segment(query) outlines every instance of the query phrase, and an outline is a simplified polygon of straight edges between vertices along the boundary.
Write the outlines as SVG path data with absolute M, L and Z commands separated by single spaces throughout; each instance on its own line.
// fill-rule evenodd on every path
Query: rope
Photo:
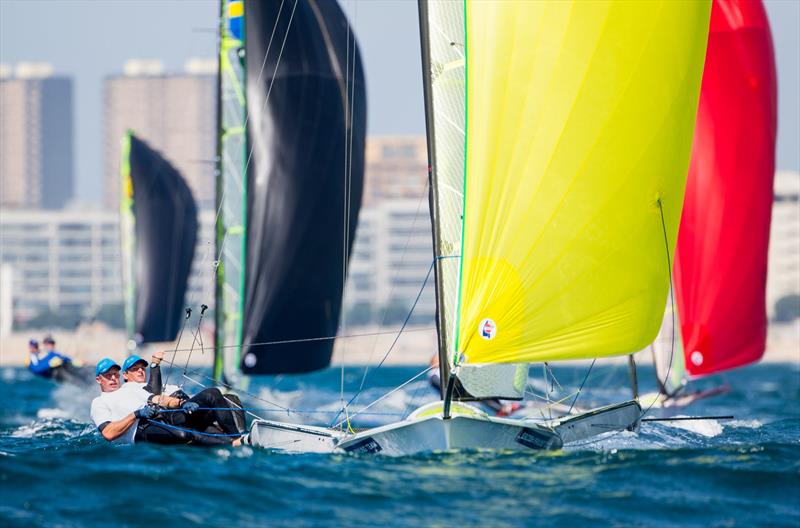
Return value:
M 315 414 L 333 414 L 340 411 L 334 410 L 327 411 L 325 410 L 319 410 L 305 409 L 301 410 L 295 409 L 289 409 L 285 410 L 261 408 L 236 408 L 224 407 L 220 408 L 214 407 L 200 407 L 195 411 L 243 411 L 280 413 L 312 415 Z M 397 416 L 403 414 L 398 412 L 360 412 L 359 414 L 374 416 Z M 179 408 L 175 409 L 159 409 L 158 413 L 165 413 L 188 412 L 184 409 Z
M 410 310 L 388 350 L 373 371 L 379 369 L 383 364 L 393 349 L 411 317 L 416 306 L 424 290 L 433 269 L 435 261 L 435 259 L 433 259 L 425 278 L 413 304 Z M 367 378 L 370 371 L 368 365 L 367 365 L 359 388 L 352 398 L 347 402 L 342 410 L 343 411 L 356 400 L 363 390 Z M 338 415 L 334 420 L 338 419 Z
M 246 435 L 237 433 L 233 434 L 221 433 L 210 433 L 202 431 L 191 429 L 179 427 L 174 425 L 159 421 L 150 419 L 147 419 L 148 422 L 155 425 L 165 427 L 184 432 L 199 435 L 214 437 L 221 437 L 238 438 Z
M 571 412 L 589 376 L 596 362 L 596 357 L 592 362 L 578 390 L 571 404 L 567 413 L 568 414 Z M 549 406 L 549 399 L 548 404 Z
M 672 366 L 673 361 L 675 344 L 674 321 L 675 316 L 674 303 L 674 296 L 672 280 L 671 263 L 671 254 L 669 248 L 669 244 L 661 199 L 660 197 L 656 202 L 659 208 L 662 230 L 665 246 L 665 250 L 667 261 L 668 276 L 670 285 L 670 301 L 672 309 L 672 345 L 669 364 L 665 375 L 664 384 L 668 380 Z M 610 435 L 603 438 L 597 438 L 579 443 L 571 444 L 572 447 L 581 447 L 589 445 L 612 438 L 623 431 L 619 430 Z M 646 409 L 642 411 L 637 421 L 642 421 L 656 403 L 657 399 L 654 399 Z
M 204 355 L 204 346 L 201 333 L 201 326 L 205 313 L 208 308 L 208 306 L 202 303 L 201 308 L 201 313 L 197 325 L 197 329 L 193 336 L 193 339 L 183 372 L 185 374 L 188 369 L 188 367 L 194 347 L 194 345 L 198 340 L 198 336 L 200 343 L 201 351 Z
M 188 306 L 185 310 L 186 315 L 182 326 L 176 342 L 175 348 L 172 355 L 172 361 L 168 363 L 172 366 L 174 364 L 184 330 L 192 311 Z M 171 372 L 171 370 L 167 374 L 166 378 L 163 384 L 163 388 L 167 386 Z
M 355 412 L 352 417 L 362 414 L 368 409 L 379 402 L 398 391 L 421 376 L 425 374 L 430 371 L 434 367 L 428 367 L 410 379 L 394 389 L 383 396 L 374 401 L 365 407 L 360 411 Z M 330 427 L 334 428 L 341 426 L 343 422 L 340 422 Z M 338 412 L 341 414 L 342 410 Z
M 308 338 L 251 343 L 247 347 L 266 346 L 285 344 L 294 344 L 339 339 L 366 337 L 385 335 L 394 335 L 397 331 L 392 329 L 391 331 L 362 333 L 337 336 L 329 336 L 312 338 Z M 435 330 L 435 327 L 423 327 L 406 330 L 406 332 L 421 332 Z M 217 348 L 237 348 L 241 345 L 224 345 Z M 173 352 L 188 352 L 192 349 L 184 349 L 176 348 Z M 173 350 L 165 350 L 165 352 L 169 352 Z

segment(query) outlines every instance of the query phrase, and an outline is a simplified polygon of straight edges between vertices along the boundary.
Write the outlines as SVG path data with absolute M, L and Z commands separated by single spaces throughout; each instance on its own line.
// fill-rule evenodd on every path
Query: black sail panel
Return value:
M 191 191 L 177 170 L 158 152 L 150 147 L 143 141 L 131 135 L 130 142 L 130 173 L 133 195 L 133 213 L 135 220 L 134 270 L 136 288 L 135 294 L 135 337 L 140 343 L 170 341 L 176 338 L 182 319 L 184 299 L 194 254 L 198 225 L 196 206 Z
M 336 336 L 347 266 L 355 232 L 362 193 L 366 123 L 366 97 L 363 70 L 354 36 L 340 7 L 333 1 L 298 0 L 294 12 L 277 2 L 249 2 L 245 9 L 249 161 L 247 175 L 247 249 L 241 368 L 245 374 L 302 373 L 326 367 L 330 362 L 334 339 L 272 344 L 277 341 L 304 340 Z

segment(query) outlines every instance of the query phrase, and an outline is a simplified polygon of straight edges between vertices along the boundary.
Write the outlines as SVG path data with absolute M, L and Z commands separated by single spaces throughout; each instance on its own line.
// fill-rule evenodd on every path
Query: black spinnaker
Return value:
M 221 264 L 218 274 L 217 307 L 217 357 L 214 376 L 218 379 L 238 374 L 306 373 L 329 365 L 339 319 L 347 265 L 355 233 L 362 194 L 366 124 L 366 100 L 364 75 L 355 38 L 340 7 L 335 1 L 299 0 L 295 2 L 238 2 L 224 1 L 221 53 L 221 163 L 219 188 L 224 193 L 217 233 Z M 230 106 L 236 103 L 236 79 L 244 80 L 244 100 L 238 100 L 247 113 L 242 176 L 244 198 L 231 195 L 230 173 L 237 179 L 226 146 L 239 146 L 231 141 Z M 239 255 L 243 256 L 245 273 L 236 292 L 235 265 Z M 244 50 L 244 60 L 238 63 L 230 47 L 237 41 Z M 239 199 L 244 212 L 238 227 L 235 220 L 236 206 L 227 202 Z M 241 243 L 244 250 L 238 254 L 227 243 Z
M 123 261 L 123 275 L 125 286 L 126 321 L 129 337 L 138 344 L 175 340 L 183 317 L 184 298 L 194 255 L 198 225 L 197 210 L 191 191 L 179 173 L 162 155 L 129 131 L 123 140 L 121 214 Z

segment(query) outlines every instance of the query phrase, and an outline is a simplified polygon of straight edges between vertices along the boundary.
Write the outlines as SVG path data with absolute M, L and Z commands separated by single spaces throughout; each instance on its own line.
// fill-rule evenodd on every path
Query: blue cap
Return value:
M 119 365 L 114 361 L 109 358 L 103 358 L 97 363 L 96 368 L 96 376 L 100 376 L 100 375 L 105 373 L 111 369 L 111 368 L 115 367 L 119 368 Z
M 35 347 L 38 348 L 39 346 L 39 342 L 35 339 L 30 339 L 29 342 L 29 346 Z
M 146 366 L 148 362 L 137 355 L 131 355 L 124 361 L 121 369 L 124 373 L 129 369 L 135 364 L 139 362 L 143 362 Z

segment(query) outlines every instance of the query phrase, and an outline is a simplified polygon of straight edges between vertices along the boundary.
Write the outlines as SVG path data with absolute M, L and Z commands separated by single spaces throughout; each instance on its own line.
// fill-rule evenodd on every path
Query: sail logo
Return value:
M 695 351 L 691 354 L 690 358 L 692 362 L 695 366 L 699 366 L 703 363 L 704 359 L 703 354 L 699 351 Z
M 482 320 L 479 325 L 479 332 L 480 336 L 484 339 L 489 340 L 493 339 L 496 335 L 497 329 L 496 325 L 492 319 L 487 319 Z

